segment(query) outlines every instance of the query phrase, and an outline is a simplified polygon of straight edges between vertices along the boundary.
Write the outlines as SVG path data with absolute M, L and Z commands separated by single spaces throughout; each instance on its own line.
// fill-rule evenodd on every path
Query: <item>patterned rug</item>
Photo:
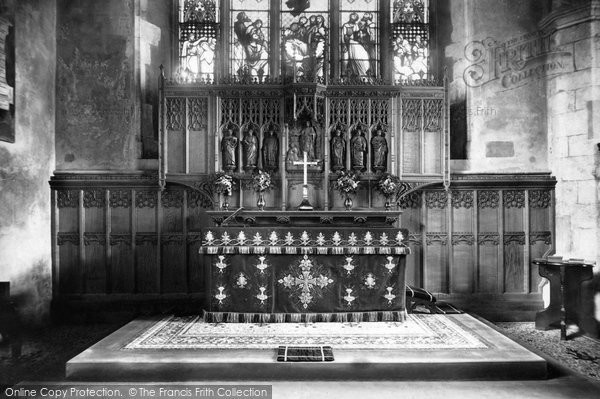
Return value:
M 205 323 L 200 316 L 177 317 L 169 316 L 157 322 L 124 346 L 124 350 L 150 349 L 275 349 L 281 345 L 306 346 L 326 345 L 338 349 L 482 349 L 489 348 L 484 342 L 446 315 L 409 314 L 405 322 L 318 323 L 278 323 L 266 324 L 242 323 Z

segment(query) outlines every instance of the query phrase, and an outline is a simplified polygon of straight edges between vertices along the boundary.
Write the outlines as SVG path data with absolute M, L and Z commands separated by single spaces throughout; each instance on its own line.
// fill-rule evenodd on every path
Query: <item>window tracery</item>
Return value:
M 322 81 L 324 74 L 324 69 L 329 38 L 329 22 L 328 1 L 311 2 L 302 0 L 298 1 L 282 0 L 281 13 L 281 22 L 282 32 L 281 36 L 283 57 L 283 75 L 287 78 L 291 78 L 295 81 Z
M 230 16 L 230 41 L 231 73 L 240 77 L 252 77 L 260 80 L 269 75 L 270 35 L 269 36 L 270 22 L 269 3 L 262 0 L 232 0 Z
M 341 0 L 340 5 L 340 19 L 339 23 L 341 27 L 340 42 L 340 74 L 344 77 L 375 77 L 379 76 L 379 28 L 378 24 L 379 18 L 378 2 L 374 0 Z
M 429 0 L 394 0 L 392 4 L 392 40 L 393 62 L 393 78 L 396 83 L 407 83 L 422 80 L 428 80 L 430 76 L 429 56 L 430 42 L 429 15 Z
M 259 0 L 177 0 L 178 7 L 178 68 L 176 73 L 181 81 L 194 82 L 214 82 L 217 69 L 226 76 L 260 82 L 264 82 L 271 78 L 283 77 L 285 81 L 326 83 L 326 76 L 372 83 L 391 78 L 394 84 L 413 84 L 432 79 L 431 48 L 430 0 L 389 0 L 389 8 L 382 13 L 381 2 L 376 0 L 280 0 L 276 3 Z M 392 68 L 390 76 L 381 65 L 382 61 Z M 385 40 L 383 48 L 387 54 L 382 53 L 381 40 Z M 216 68 L 221 58 L 222 67 Z M 223 58 L 217 53 L 224 51 Z M 221 37 L 226 43 L 220 44 Z
M 198 80 L 207 81 L 214 81 L 216 51 L 218 36 L 218 2 L 214 0 L 179 0 L 179 73 L 185 80 L 192 81 Z

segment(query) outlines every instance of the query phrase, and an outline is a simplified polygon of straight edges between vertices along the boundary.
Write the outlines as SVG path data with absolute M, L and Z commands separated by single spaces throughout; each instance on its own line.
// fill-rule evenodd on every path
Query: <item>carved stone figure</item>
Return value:
M 371 140 L 372 158 L 373 170 L 378 171 L 382 171 L 386 169 L 387 164 L 387 160 L 388 148 L 387 141 L 384 135 L 382 130 L 378 128 L 375 135 Z
M 307 121 L 305 126 L 302 130 L 299 137 L 299 144 L 300 156 L 303 152 L 307 152 L 308 160 L 315 160 L 315 145 L 317 134 L 315 129 L 312 125 L 310 121 Z
M 295 168 L 294 163 L 300 160 L 299 153 L 299 149 L 296 143 L 290 143 L 289 148 L 286 155 L 286 169 L 288 170 L 292 170 Z
M 334 135 L 331 140 L 331 164 L 332 170 L 337 171 L 345 168 L 346 142 L 342 136 L 340 128 L 336 128 Z
M 368 149 L 368 145 L 365 137 L 362 132 L 362 128 L 358 126 L 354 133 L 350 143 L 351 149 L 351 168 L 359 171 L 364 170 L 366 163 L 366 154 Z
M 248 128 L 246 132 L 242 141 L 244 160 L 244 169 L 248 170 L 252 170 L 257 167 L 258 157 L 258 140 L 252 128 Z
M 238 138 L 233 135 L 232 129 L 227 129 L 221 142 L 222 161 L 223 165 L 223 170 L 227 172 L 231 172 L 235 170 L 237 166 L 236 157 L 236 151 L 238 143 Z
M 262 151 L 263 153 L 263 165 L 264 169 L 269 170 L 275 170 L 278 168 L 279 148 L 279 140 L 272 127 L 268 133 L 267 137 L 264 138 Z

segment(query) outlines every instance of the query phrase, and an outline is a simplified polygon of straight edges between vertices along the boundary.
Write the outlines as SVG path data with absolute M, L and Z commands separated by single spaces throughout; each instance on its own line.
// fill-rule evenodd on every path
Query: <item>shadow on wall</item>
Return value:
M 51 267 L 43 261 L 39 261 L 26 273 L 14 279 L 11 283 L 11 299 L 14 303 L 22 322 L 27 325 L 45 325 L 50 319 L 50 308 L 52 296 L 51 274 L 50 273 Z

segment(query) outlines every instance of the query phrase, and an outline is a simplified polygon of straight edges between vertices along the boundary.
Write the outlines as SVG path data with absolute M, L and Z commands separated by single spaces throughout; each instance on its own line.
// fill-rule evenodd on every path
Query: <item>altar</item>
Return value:
M 400 212 L 372 211 L 245 211 L 237 214 L 227 211 L 208 211 L 215 225 L 204 232 L 200 253 L 207 256 L 209 298 L 204 320 L 215 322 L 278 322 L 403 321 L 405 317 L 405 276 L 406 256 L 411 252 L 406 244 L 409 232 L 397 227 Z

